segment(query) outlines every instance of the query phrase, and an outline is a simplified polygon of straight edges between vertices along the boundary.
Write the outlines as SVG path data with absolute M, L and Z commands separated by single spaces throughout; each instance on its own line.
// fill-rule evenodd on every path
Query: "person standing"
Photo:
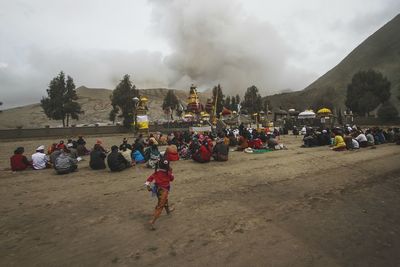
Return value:
M 145 185 L 148 191 L 151 191 L 157 195 L 158 201 L 157 205 L 155 208 L 152 220 L 148 223 L 153 230 L 155 222 L 160 216 L 164 208 L 169 215 L 175 208 L 170 208 L 168 202 L 168 198 L 170 190 L 170 182 L 174 181 L 174 176 L 172 173 L 172 169 L 170 168 L 169 161 L 165 159 L 161 159 L 154 173 L 146 179 Z M 153 186 L 150 184 L 153 183 Z

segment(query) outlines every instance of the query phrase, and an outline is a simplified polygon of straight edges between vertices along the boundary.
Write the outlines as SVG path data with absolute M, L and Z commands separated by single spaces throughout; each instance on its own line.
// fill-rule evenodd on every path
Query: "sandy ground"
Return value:
M 257 155 L 232 152 L 227 163 L 197 164 L 189 160 L 171 163 L 176 177 L 169 200 L 177 209 L 172 215 L 163 214 L 157 223 L 157 230 L 151 232 L 145 226 L 157 201 L 146 191 L 139 190 L 152 171 L 138 166 L 120 173 L 89 170 L 87 158 L 79 164 L 79 171 L 72 175 L 56 176 L 53 170 L 13 172 L 0 171 L 0 266 L 400 266 L 400 214 L 398 210 L 400 202 L 400 146 L 389 144 L 358 151 L 334 152 L 325 147 L 300 149 L 301 139 L 290 136 L 281 138 L 290 149 Z M 39 144 L 50 144 L 53 140 L 5 142 L 0 143 L 0 168 L 8 167 L 8 158 L 17 145 L 25 146 L 28 155 Z M 122 136 L 101 137 L 106 145 L 119 144 Z M 93 144 L 96 138 L 88 138 L 88 143 Z

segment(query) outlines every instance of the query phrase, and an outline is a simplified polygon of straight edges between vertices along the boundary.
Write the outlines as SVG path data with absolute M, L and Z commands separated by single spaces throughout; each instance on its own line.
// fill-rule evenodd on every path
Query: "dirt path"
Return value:
M 239 266 L 400 266 L 400 214 L 398 210 L 400 202 L 400 146 L 382 145 L 375 149 L 363 149 L 359 151 L 333 152 L 326 147 L 308 149 L 300 148 L 300 139 L 284 136 L 283 141 L 289 146 L 289 150 L 253 155 L 234 152 L 226 164 L 213 162 L 203 165 L 187 161 L 172 163 L 176 179 L 173 186 L 170 199 L 177 209 L 171 216 L 163 215 L 158 222 L 156 231 L 148 231 L 145 227 L 156 201 L 145 191 L 137 191 L 152 171 L 139 167 L 116 174 L 105 171 L 93 171 L 88 168 L 88 161 L 81 161 L 77 175 L 55 176 L 52 170 L 30 171 L 15 174 L 4 170 L 0 174 L 0 266 Z M 3 151 L 13 151 L 15 144 L 8 142 L 0 144 L 0 165 L 6 167 L 8 154 Z M 106 144 L 119 144 L 120 136 L 102 138 Z M 33 149 L 37 144 L 21 142 L 28 149 Z

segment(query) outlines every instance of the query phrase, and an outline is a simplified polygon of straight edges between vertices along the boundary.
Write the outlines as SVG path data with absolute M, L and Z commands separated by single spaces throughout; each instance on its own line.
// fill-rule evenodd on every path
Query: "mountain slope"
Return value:
M 400 15 L 398 15 L 369 37 L 356 48 L 336 66 L 307 87 L 302 91 L 274 95 L 268 97 L 274 106 L 281 106 L 285 108 L 293 108 L 304 109 L 313 105 L 324 95 L 329 95 L 334 105 L 343 108 L 346 96 L 347 85 L 351 82 L 352 77 L 357 71 L 372 69 L 382 72 L 389 80 L 392 84 L 392 102 L 399 108 L 399 103 L 396 97 L 398 94 L 398 88 L 400 85 Z
M 84 114 L 80 115 L 79 121 L 72 121 L 72 124 L 78 124 L 111 123 L 108 119 L 108 117 L 112 107 L 111 106 L 110 96 L 113 90 L 97 88 L 89 88 L 82 86 L 77 88 L 78 100 L 82 107 Z M 62 125 L 61 121 L 48 120 L 44 113 L 39 103 L 5 110 L 0 114 L 0 128 L 15 128 L 21 126 L 24 128 L 32 128 L 43 127 L 47 125 L 54 127 Z M 149 116 L 151 120 L 157 120 L 165 117 L 164 116 L 161 106 L 164 98 L 169 90 L 174 90 L 178 98 L 182 103 L 186 103 L 189 92 L 189 90 L 183 91 L 184 90 L 167 89 L 160 88 L 156 89 L 140 89 L 140 95 L 147 96 L 149 99 L 148 108 L 149 106 Z M 198 93 L 203 104 L 210 95 L 206 93 Z

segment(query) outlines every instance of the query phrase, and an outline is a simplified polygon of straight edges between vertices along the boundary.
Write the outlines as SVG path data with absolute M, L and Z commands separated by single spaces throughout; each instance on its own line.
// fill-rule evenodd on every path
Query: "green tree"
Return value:
M 235 98 L 236 105 L 235 108 L 236 112 L 237 110 L 237 105 L 241 103 L 241 99 L 238 93 Z
M 173 118 L 173 111 L 178 109 L 178 108 L 180 104 L 178 99 L 173 90 L 168 90 L 168 91 L 163 101 L 162 105 L 162 109 L 165 111 L 169 112 L 169 114 L 171 117 L 172 120 Z
M 339 107 L 337 115 L 338 123 L 341 125 L 343 125 L 343 122 L 342 109 L 340 108 Z
M 226 109 L 231 109 L 231 97 L 229 96 L 228 95 L 225 99 L 224 103 L 224 107 L 228 108 Z
M 257 87 L 253 85 L 254 86 L 249 87 L 246 92 L 244 96 L 244 99 L 241 104 L 243 109 L 247 110 L 247 111 L 250 115 L 254 113 L 257 113 L 262 110 L 262 99 L 259 93 L 259 91 Z
M 230 109 L 233 111 L 237 111 L 237 104 L 235 96 L 232 96 L 231 101 Z
M 71 118 L 77 120 L 79 119 L 79 114 L 83 113 L 80 104 L 75 101 L 79 98 L 76 93 L 75 86 L 72 77 L 68 76 L 66 81 L 65 78 L 65 74 L 61 71 L 57 77 L 53 78 L 50 82 L 49 87 L 47 91 L 48 96 L 42 98 L 41 102 L 41 106 L 44 112 L 49 119 L 57 120 L 61 120 L 63 124 L 63 127 L 69 126 L 69 119 Z
M 375 109 L 380 104 L 385 102 L 389 100 L 390 96 L 390 89 L 391 85 L 387 78 L 382 75 L 382 73 L 371 70 L 366 71 L 360 71 L 355 74 L 352 78 L 352 82 L 348 85 L 347 90 L 346 100 L 345 105 L 349 108 L 355 113 L 360 115 L 364 115 Z
M 213 105 L 214 109 L 216 106 L 216 114 L 218 118 L 220 113 L 220 111 L 221 113 L 224 105 L 224 96 L 222 90 L 222 88 L 219 83 L 218 85 L 214 87 L 212 91 L 213 97 Z
M 130 128 L 133 121 L 133 112 L 135 108 L 135 103 L 133 100 L 134 97 L 139 97 L 139 92 L 130 80 L 130 77 L 127 73 L 113 91 L 111 96 L 110 96 L 112 108 L 113 108 L 109 115 L 111 120 L 114 113 L 114 121 L 116 116 L 123 118 L 123 125 L 128 128 Z
M 384 102 L 378 111 L 378 117 L 383 120 L 386 121 L 390 121 L 395 120 L 398 116 L 399 115 L 398 111 L 394 105 L 389 101 Z

